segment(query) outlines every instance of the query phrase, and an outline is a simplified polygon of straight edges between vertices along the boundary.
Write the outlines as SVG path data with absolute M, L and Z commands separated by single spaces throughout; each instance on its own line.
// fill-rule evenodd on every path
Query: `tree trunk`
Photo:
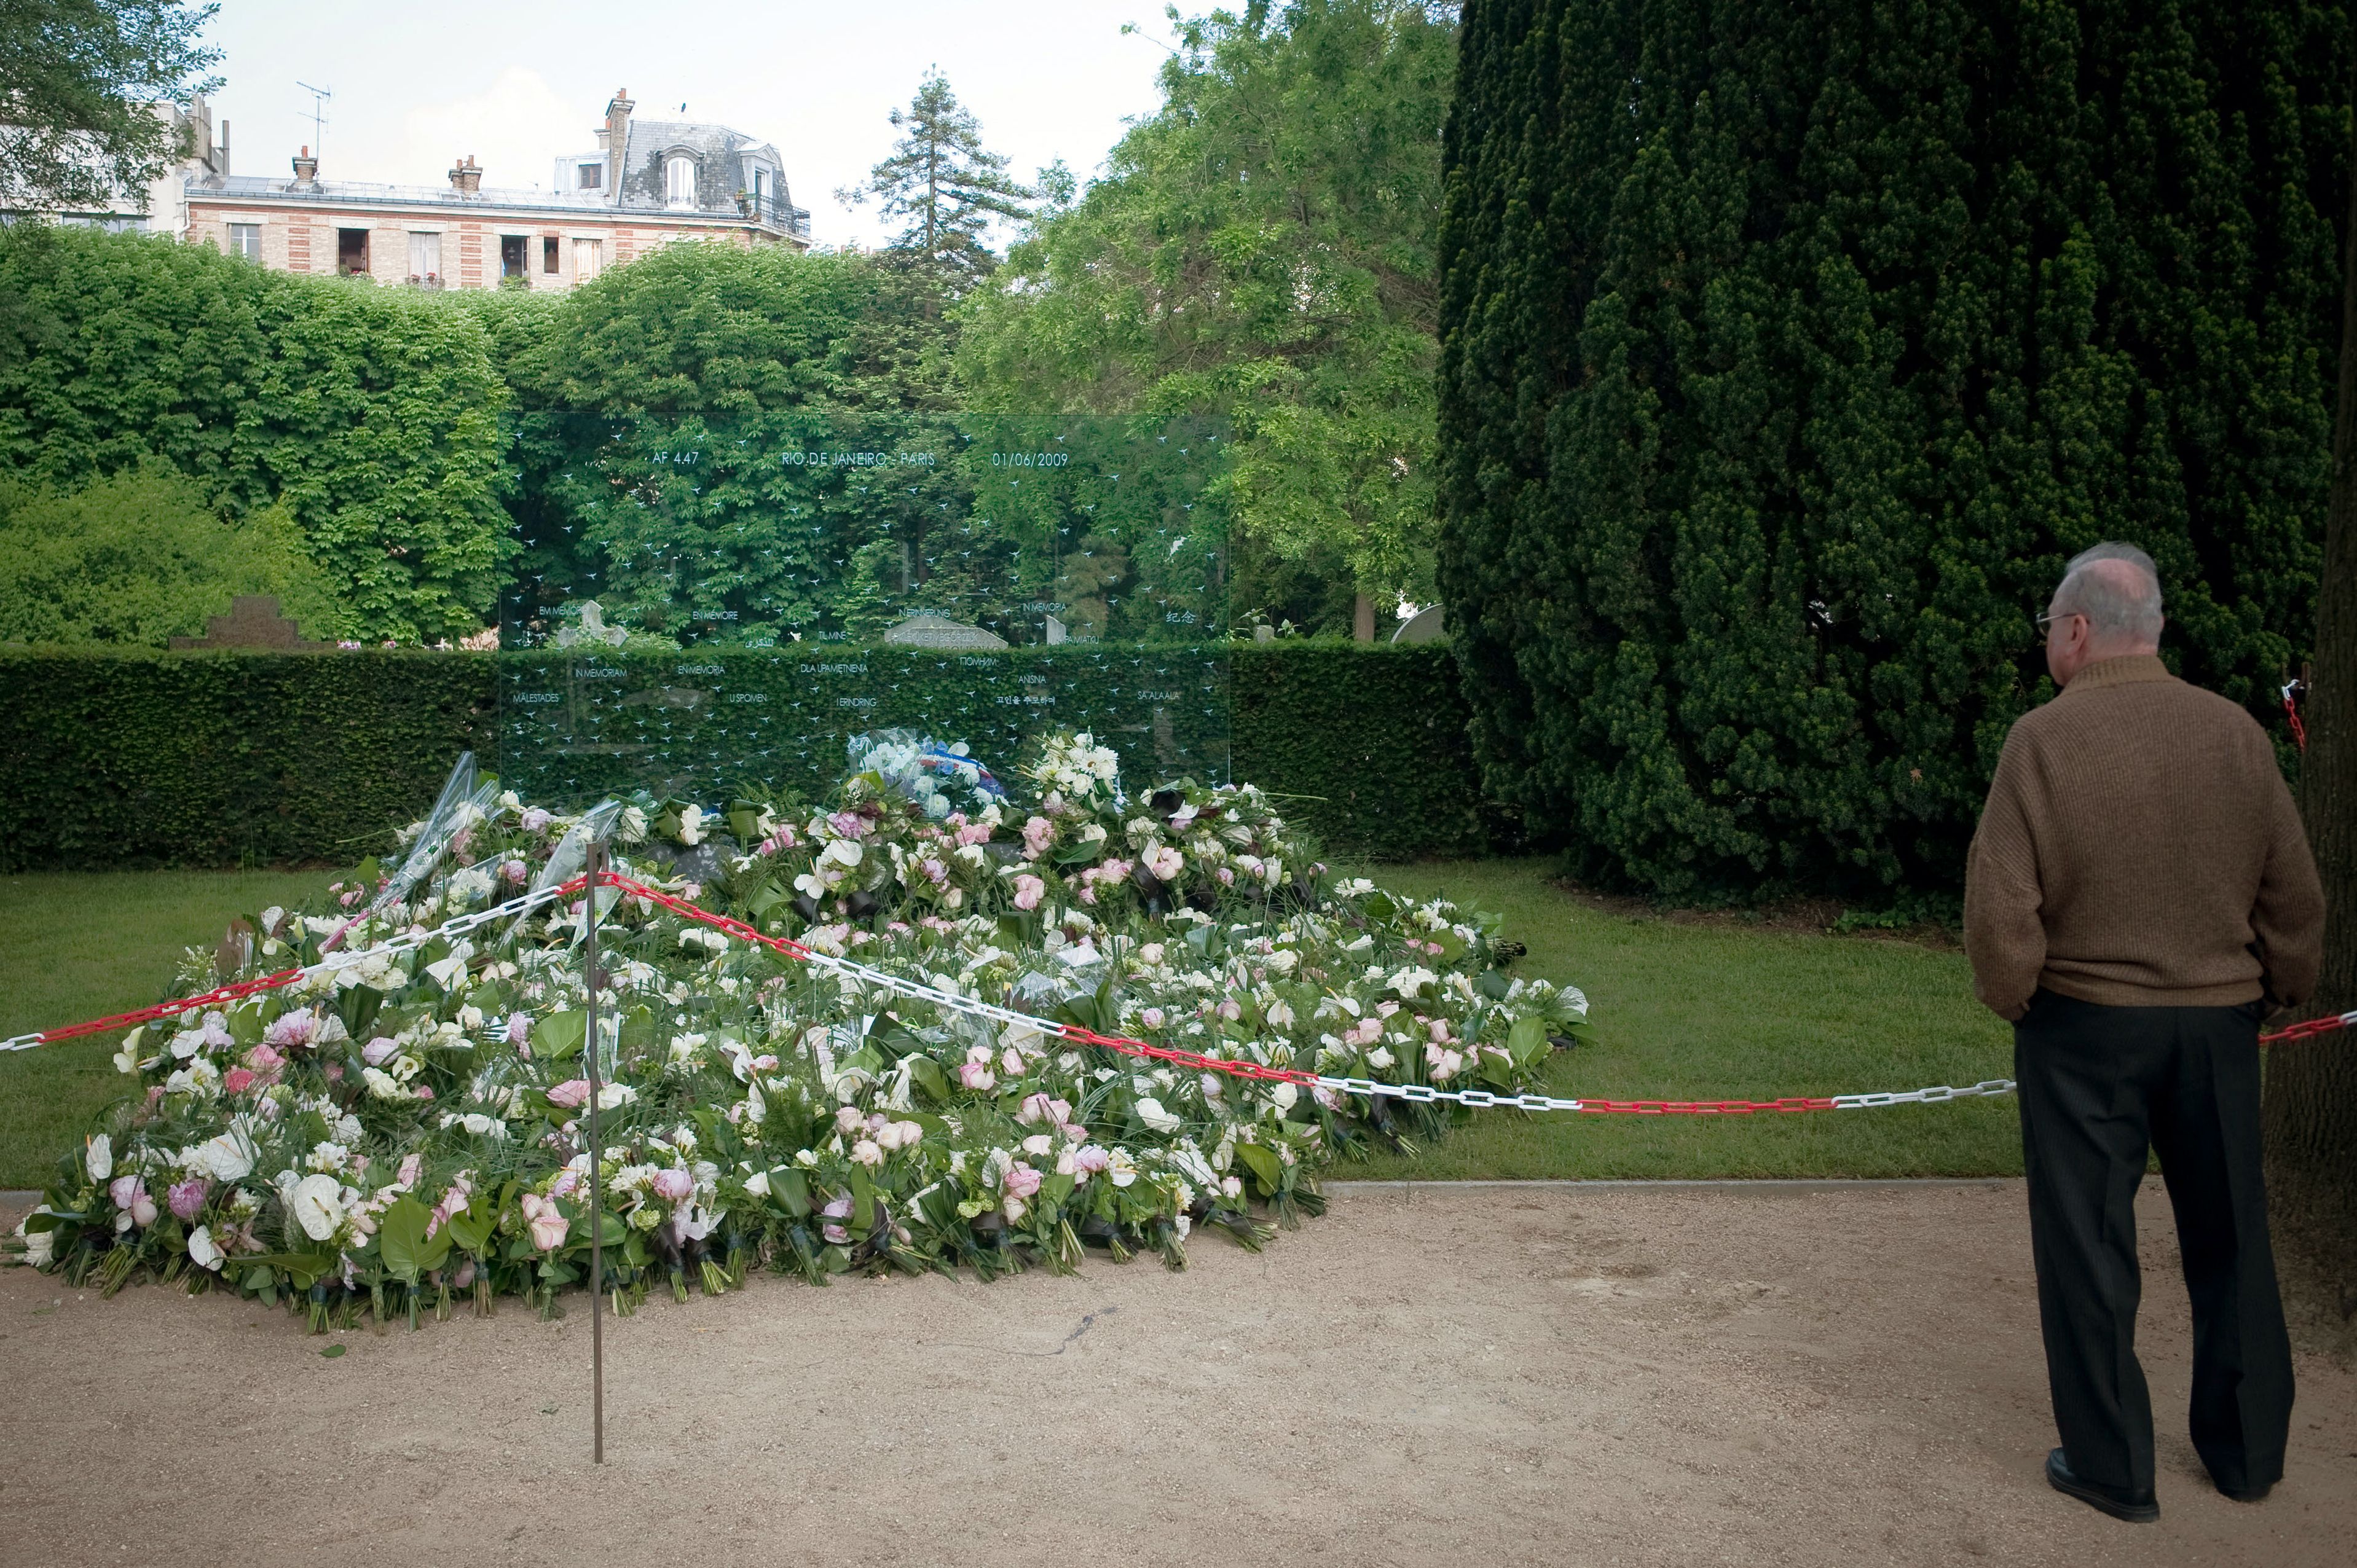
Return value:
M 2306 1017 L 2357 1009 L 2357 147 L 2352 147 L 2351 208 L 2344 236 L 2344 291 L 2330 491 L 2311 686 L 2304 710 L 2308 738 L 2301 768 L 2301 806 L 2327 897 L 2325 959 L 2318 993 L 2300 1012 Z M 2344 1031 L 2272 1048 L 2266 1082 L 2265 1125 L 2269 1176 L 2288 1240 L 2325 1270 L 2328 1302 L 2346 1317 L 2357 1304 L 2357 1034 Z
M 1355 596 L 1353 610 L 1353 638 L 1356 642 L 1372 644 L 1375 639 L 1375 620 L 1373 600 L 1368 594 L 1361 593 Z

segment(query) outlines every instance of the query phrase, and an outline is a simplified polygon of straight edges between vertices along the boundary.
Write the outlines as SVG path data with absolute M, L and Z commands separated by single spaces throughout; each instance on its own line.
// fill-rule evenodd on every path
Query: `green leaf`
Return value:
M 1526 1067 L 1544 1054 L 1549 1047 L 1547 1026 L 1544 1020 L 1535 1015 L 1518 1018 L 1508 1032 L 1507 1048 L 1516 1063 Z
M 587 1013 L 576 1010 L 548 1015 L 534 1021 L 530 1031 L 535 1054 L 561 1059 L 576 1055 L 582 1049 L 587 1031 Z
M 1254 1144 L 1237 1144 L 1234 1147 L 1234 1155 L 1263 1196 L 1275 1195 L 1282 1177 L 1282 1163 L 1274 1151 L 1263 1145 Z
M 783 1205 L 791 1215 L 798 1219 L 806 1218 L 813 1210 L 806 1173 L 799 1167 L 778 1167 L 772 1171 L 770 1184 L 771 1196 Z
M 429 1238 L 426 1232 L 433 1220 L 430 1209 L 414 1197 L 405 1194 L 390 1205 L 380 1219 L 377 1235 L 381 1257 L 388 1273 L 414 1288 L 425 1273 L 439 1268 L 450 1251 L 453 1237 L 448 1226 L 442 1227 Z
M 321 1358 L 330 1359 L 341 1358 L 347 1353 L 349 1347 L 339 1342 L 322 1348 L 318 1353 Z
M 469 1253 L 480 1254 L 490 1240 L 498 1217 L 486 1194 L 477 1193 L 470 1196 L 468 1208 L 451 1216 L 446 1228 L 455 1246 Z
M 856 1165 L 852 1169 L 850 1180 L 853 1197 L 852 1228 L 856 1235 L 866 1236 L 875 1226 L 875 1190 L 873 1183 L 865 1168 Z

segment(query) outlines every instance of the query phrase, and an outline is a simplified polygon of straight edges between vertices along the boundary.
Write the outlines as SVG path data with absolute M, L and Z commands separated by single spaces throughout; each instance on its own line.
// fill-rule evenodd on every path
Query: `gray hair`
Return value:
M 2162 595 L 2155 564 L 2144 550 L 2126 542 L 2105 541 L 2071 558 L 2053 600 L 2054 611 L 2085 616 L 2092 633 L 2132 636 L 2147 640 L 2158 639 L 2163 626 Z M 2089 566 L 2106 561 L 2120 561 L 2135 570 L 2130 574 L 2088 571 Z

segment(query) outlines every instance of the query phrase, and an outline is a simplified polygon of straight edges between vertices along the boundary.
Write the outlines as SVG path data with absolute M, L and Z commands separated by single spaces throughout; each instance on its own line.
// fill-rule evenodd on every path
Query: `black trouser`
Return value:
M 2158 1151 L 2177 1224 L 2195 1333 L 2190 1434 L 2217 1484 L 2238 1491 L 2280 1479 L 2293 1396 L 2293 1373 L 2268 1238 L 2261 1166 L 2257 1026 L 2261 1007 L 2124 1007 L 2090 1004 L 2040 989 L 2016 1030 L 2016 1064 L 2041 1321 L 2055 1416 L 2068 1465 L 2081 1479 L 2126 1496 L 2150 1495 L 2156 1472 L 2149 1393 L 2132 1343 L 2141 1286 L 2133 1199 L 2146 1172 L 2148 1146 Z

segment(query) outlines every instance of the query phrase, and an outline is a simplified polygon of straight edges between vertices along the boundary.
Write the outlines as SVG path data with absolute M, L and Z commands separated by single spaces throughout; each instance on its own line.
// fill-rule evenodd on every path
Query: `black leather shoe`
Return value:
M 2058 1447 L 2050 1451 L 2046 1465 L 2046 1477 L 2055 1489 L 2083 1502 L 2104 1513 L 2128 1522 L 2147 1523 L 2157 1521 L 2160 1514 L 2157 1502 L 2148 1493 L 2141 1498 L 2124 1498 L 2077 1478 L 2069 1468 L 2063 1449 Z
M 2214 1482 L 2214 1477 L 2213 1481 L 2221 1494 L 2232 1500 L 2245 1503 L 2256 1503 L 2264 1500 L 2272 1490 L 2272 1482 L 2237 1488 Z

